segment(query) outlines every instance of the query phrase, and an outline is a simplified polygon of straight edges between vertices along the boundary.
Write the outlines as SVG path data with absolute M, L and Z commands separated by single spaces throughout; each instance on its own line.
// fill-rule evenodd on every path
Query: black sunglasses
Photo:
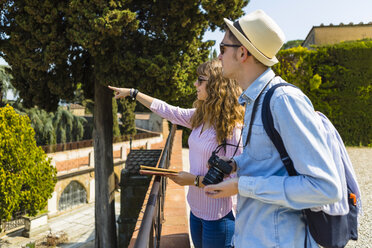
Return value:
M 226 44 L 222 42 L 220 44 L 220 51 L 221 55 L 223 55 L 225 51 L 225 47 L 235 47 L 237 48 L 242 46 L 243 45 L 231 44 Z
M 200 76 L 199 77 L 198 75 L 197 82 L 200 86 L 203 81 L 208 81 L 208 79 L 206 79 Z

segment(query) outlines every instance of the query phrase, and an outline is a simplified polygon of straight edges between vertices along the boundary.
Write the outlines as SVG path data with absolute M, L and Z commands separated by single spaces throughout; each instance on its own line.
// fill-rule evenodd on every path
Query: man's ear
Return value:
M 240 61 L 241 59 L 243 63 L 244 62 L 248 59 L 249 55 L 248 55 L 249 53 L 247 49 L 243 46 L 242 46 L 238 49 L 240 49 Z

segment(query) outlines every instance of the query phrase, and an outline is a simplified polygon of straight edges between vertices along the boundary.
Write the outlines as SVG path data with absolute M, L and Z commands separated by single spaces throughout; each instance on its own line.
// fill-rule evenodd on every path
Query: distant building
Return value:
M 167 120 L 152 112 L 136 112 L 135 115 L 135 125 L 137 130 L 151 131 L 152 132 L 162 133 L 164 137 L 167 137 L 169 133 L 168 126 L 168 122 Z
M 69 107 L 68 107 L 71 113 L 77 116 L 85 116 L 85 107 L 81 105 L 77 104 L 70 104 Z
M 351 23 L 347 24 L 340 23 L 339 25 L 335 25 L 331 24 L 326 27 L 323 23 L 319 26 L 313 26 L 306 38 L 302 44 L 303 47 L 308 47 L 308 48 L 312 45 L 328 45 L 338 43 L 344 41 L 348 41 L 366 39 L 372 39 L 372 21 L 366 24 L 362 23 L 356 24 Z

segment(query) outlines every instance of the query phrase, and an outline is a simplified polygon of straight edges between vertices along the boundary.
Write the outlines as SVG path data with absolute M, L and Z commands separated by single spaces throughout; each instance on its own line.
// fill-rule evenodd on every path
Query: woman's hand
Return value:
M 107 87 L 115 92 L 115 99 L 122 98 L 124 98 L 130 95 L 130 89 L 128 88 L 118 88 L 110 86 Z
M 177 184 L 181 186 L 194 185 L 194 181 L 196 176 L 190 173 L 183 171 L 179 171 L 177 175 L 172 176 L 168 176 L 169 178 Z

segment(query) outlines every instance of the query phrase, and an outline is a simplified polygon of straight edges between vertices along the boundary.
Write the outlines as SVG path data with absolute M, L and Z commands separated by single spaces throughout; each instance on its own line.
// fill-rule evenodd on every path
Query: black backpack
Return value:
M 355 192 L 351 192 L 349 185 L 347 183 L 348 197 L 349 213 L 344 215 L 330 215 L 322 211 L 314 212 L 309 209 L 302 210 L 303 212 L 307 225 L 312 236 L 317 243 L 323 247 L 336 248 L 341 248 L 345 246 L 350 239 L 357 240 L 358 236 L 357 228 L 358 226 L 358 208 L 356 202 Z M 287 83 L 279 83 L 270 88 L 265 95 L 262 106 L 262 120 L 265 131 L 275 146 L 279 153 L 282 161 L 285 166 L 288 173 L 291 176 L 297 175 L 297 173 L 290 158 L 287 153 L 282 140 L 278 132 L 275 130 L 272 116 L 270 108 L 270 100 L 274 92 L 278 87 L 287 86 L 298 87 Z M 330 124 L 330 122 L 325 116 L 320 113 L 321 117 L 326 119 Z M 254 118 L 255 107 L 253 108 L 252 118 Z M 257 103 L 260 96 L 256 99 Z M 305 248 L 306 244 L 307 235 L 305 241 Z

